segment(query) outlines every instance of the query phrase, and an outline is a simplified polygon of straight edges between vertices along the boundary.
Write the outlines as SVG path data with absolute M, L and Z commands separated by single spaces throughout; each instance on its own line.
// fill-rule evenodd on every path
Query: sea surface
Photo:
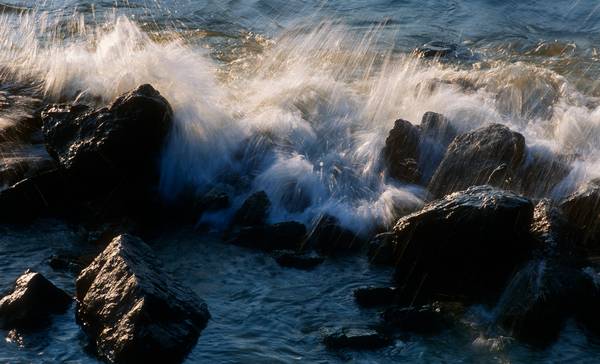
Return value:
M 44 103 L 79 100 L 100 105 L 141 84 L 151 82 L 171 103 L 175 112 L 175 127 L 162 155 L 160 193 L 166 201 L 176 201 L 192 191 L 199 194 L 217 185 L 233 196 L 233 206 L 226 211 L 202 216 L 198 223 L 210 231 L 170 229 L 149 241 L 171 272 L 189 284 L 207 302 L 213 317 L 188 359 L 187 363 L 389 363 L 493 363 L 600 362 L 600 345 L 569 323 L 557 343 L 543 350 L 526 347 L 490 329 L 493 307 L 471 307 L 460 326 L 435 337 L 402 336 L 390 347 L 374 351 L 328 351 L 320 341 L 324 328 L 341 325 L 372 325 L 378 321 L 378 310 L 359 309 L 352 299 L 352 288 L 370 284 L 390 284 L 391 270 L 370 266 L 363 255 L 331 259 L 310 273 L 281 268 L 266 254 L 224 244 L 218 238 L 237 207 L 254 191 L 265 190 L 273 203 L 270 222 L 296 220 L 310 225 L 320 213 L 335 215 L 345 226 L 364 236 L 393 224 L 399 211 L 417 210 L 428 198 L 423 187 L 394 183 L 382 177 L 379 155 L 395 119 L 402 118 L 418 124 L 427 110 L 445 114 L 462 132 L 491 123 L 502 123 L 524 134 L 529 150 L 572 156 L 571 173 L 546 197 L 559 199 L 600 174 L 600 2 L 591 0 L 502 1 L 494 0 L 369 0 L 322 1 L 304 0 L 154 1 L 5 1 L 0 2 L 0 128 L 10 127 Z M 89 246 L 83 228 L 56 221 L 39 221 L 29 226 L 0 226 L 0 291 L 9 291 L 15 279 L 27 268 L 37 269 L 62 288 L 73 293 L 73 273 L 52 271 L 47 262 L 52 254 L 94 254 L 99 247 Z M 44 331 L 0 333 L 0 362 L 15 363 L 43 362 L 96 363 L 86 348 L 86 340 L 73 319 L 73 308 Z M 423 59 L 413 50 L 432 41 L 453 45 L 455 52 L 439 59 Z M 423 177 L 431 176 L 436 160 L 432 160 Z

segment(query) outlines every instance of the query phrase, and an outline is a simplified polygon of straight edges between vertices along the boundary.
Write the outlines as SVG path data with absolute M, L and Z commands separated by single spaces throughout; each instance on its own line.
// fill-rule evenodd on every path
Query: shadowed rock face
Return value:
M 600 252 L 600 180 L 593 180 L 586 185 L 563 200 L 560 205 L 568 221 L 576 227 L 581 232 L 582 240 L 581 240 L 583 248 L 594 254 Z
M 510 181 L 524 160 L 525 156 L 525 140 L 523 136 L 500 124 L 492 124 L 458 136 L 457 136 L 449 146 L 445 156 L 431 180 L 429 187 L 430 192 L 436 197 L 440 197 L 450 193 L 463 190 L 471 186 L 489 184 L 499 187 L 510 185 Z
M 68 173 L 80 182 L 88 184 L 88 188 L 110 188 L 126 179 L 139 180 L 157 176 L 157 163 L 156 159 L 172 123 L 172 111 L 168 102 L 151 85 L 142 85 L 136 89 L 119 97 L 108 107 L 94 110 L 84 105 L 56 105 L 48 108 L 42 112 L 43 124 L 42 128 L 47 150 Z
M 395 276 L 400 293 L 408 302 L 417 301 L 427 301 L 432 297 L 438 295 L 462 297 L 475 300 L 497 297 L 505 286 L 512 273 L 530 256 L 535 245 L 528 232 L 533 214 L 533 205 L 529 200 L 509 192 L 498 190 L 488 186 L 476 186 L 447 196 L 443 199 L 428 204 L 420 211 L 400 219 L 394 228 L 396 248 L 396 267 Z
M 389 174 L 389 176 L 402 182 L 413 183 L 419 182 L 421 176 L 419 170 L 418 162 L 419 156 L 420 129 L 404 119 L 399 119 L 395 121 L 394 127 L 390 132 L 386 140 L 383 150 L 383 158 Z
M 17 279 L 14 290 L 11 294 L 6 296 L 0 300 L 0 327 L 5 329 L 27 327 L 35 327 L 45 324 L 50 314 L 64 312 L 70 305 L 72 301 L 71 297 L 63 291 L 55 286 L 39 273 L 28 271 Z
M 129 235 L 122 235 L 115 238 L 109 245 L 87 268 L 82 271 L 77 280 L 77 295 L 78 303 L 77 318 L 84 330 L 94 342 L 98 355 L 109 362 L 124 363 L 150 362 L 155 363 L 176 363 L 181 361 L 195 344 L 210 317 L 206 304 L 195 296 L 189 289 L 183 287 L 162 270 L 162 265 L 153 254 L 149 246 L 139 239 Z

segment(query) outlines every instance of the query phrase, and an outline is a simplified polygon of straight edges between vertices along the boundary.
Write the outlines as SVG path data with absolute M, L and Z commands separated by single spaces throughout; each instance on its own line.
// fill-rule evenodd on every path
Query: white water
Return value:
M 170 101 L 175 111 L 176 125 L 162 159 L 161 190 L 166 199 L 175 199 L 190 188 L 200 193 L 219 181 L 235 183 L 237 207 L 252 191 L 265 190 L 275 206 L 270 217 L 274 221 L 294 219 L 307 222 L 322 212 L 332 213 L 357 232 L 392 223 L 398 210 L 409 211 L 421 205 L 426 198 L 426 191 L 419 187 L 386 181 L 380 171 L 379 154 L 394 119 L 403 118 L 417 124 L 426 111 L 442 112 L 464 131 L 487 123 L 500 122 L 524 134 L 529 147 L 580 156 L 572 172 L 554 192 L 554 198 L 568 193 L 585 181 L 600 175 L 600 110 L 597 100 L 578 91 L 561 76 L 543 67 L 529 64 L 481 60 L 462 67 L 420 61 L 408 55 L 394 53 L 392 44 L 386 48 L 380 28 L 375 27 L 361 37 L 339 24 L 321 23 L 308 31 L 297 28 L 287 30 L 274 40 L 246 33 L 234 47 L 222 49 L 203 41 L 203 32 L 188 37 L 165 30 L 148 34 L 128 18 L 116 17 L 100 26 L 87 24 L 76 14 L 68 23 L 52 23 L 46 15 L 31 12 L 22 15 L 16 23 L 14 18 L 4 17 L 0 22 L 0 63 L 4 74 L 38 86 L 47 99 L 73 98 L 81 91 L 100 96 L 106 102 L 141 83 L 151 83 Z

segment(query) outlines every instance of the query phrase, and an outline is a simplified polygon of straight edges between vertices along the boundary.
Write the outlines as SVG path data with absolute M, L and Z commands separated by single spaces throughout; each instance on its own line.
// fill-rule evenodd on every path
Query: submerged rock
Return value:
M 353 232 L 343 227 L 340 222 L 336 217 L 329 215 L 322 215 L 317 221 L 315 226 L 309 234 L 307 242 L 308 247 L 314 248 L 324 254 L 330 255 L 338 253 L 341 253 L 360 248 L 363 244 L 363 240 Z
M 192 291 L 182 286 L 164 271 L 161 264 L 153 254 L 149 246 L 139 239 L 129 235 L 119 235 L 109 245 L 79 276 L 76 283 L 78 304 L 77 319 L 93 342 L 98 355 L 109 362 L 122 363 L 150 362 L 157 363 L 176 363 L 181 361 L 193 347 L 210 317 L 206 304 L 195 296 Z
M 457 136 L 448 148 L 444 157 L 437 170 L 433 176 L 429 185 L 430 192 L 437 198 L 453 192 L 460 191 L 475 185 L 489 184 L 499 187 L 510 186 L 513 177 L 525 159 L 525 139 L 521 134 L 512 131 L 504 125 L 498 124 L 492 124 L 467 133 Z
M 396 287 L 363 287 L 361 288 L 355 289 L 353 293 L 356 301 L 360 306 L 367 307 L 371 307 L 387 305 L 391 305 L 395 303 L 398 297 L 398 291 Z
M 42 275 L 38 273 L 27 271 L 17 279 L 13 292 L 0 300 L 0 327 L 4 329 L 40 326 L 47 322 L 48 318 L 51 314 L 62 313 L 69 307 L 72 302 L 71 297 L 63 291 L 55 286 Z
M 355 349 L 375 349 L 390 345 L 390 338 L 376 330 L 365 328 L 341 328 L 333 331 L 325 333 L 323 340 L 326 346 L 332 349 L 340 349 L 344 348 Z
M 304 253 L 300 253 L 293 251 L 274 251 L 274 257 L 276 261 L 280 266 L 304 270 L 309 270 L 314 268 L 324 262 L 324 258 L 320 256 L 312 254 Z
M 426 301 L 435 296 L 463 297 L 476 300 L 495 297 L 500 294 L 513 272 L 530 257 L 535 246 L 528 232 L 533 216 L 533 204 L 526 198 L 487 186 L 476 186 L 447 196 L 443 199 L 429 203 L 422 210 L 400 219 L 394 228 L 395 240 L 400 245 L 397 249 L 395 278 L 401 294 L 407 302 Z
M 575 226 L 581 233 L 581 246 L 591 254 L 600 253 L 600 180 L 593 180 L 588 183 L 562 201 L 560 206 L 569 222 Z
M 232 224 L 239 226 L 254 226 L 266 224 L 270 208 L 271 208 L 271 203 L 267 195 L 264 191 L 259 191 L 248 197 L 234 216 Z
M 119 97 L 106 108 L 94 109 L 81 104 L 71 105 L 53 105 L 42 112 L 43 125 L 42 129 L 47 150 L 78 184 L 86 193 L 96 194 L 101 191 L 110 191 L 121 184 L 134 185 L 138 191 L 148 187 L 145 183 L 158 179 L 158 165 L 157 158 L 172 124 L 172 110 L 168 102 L 151 85 L 143 85 Z
M 390 177 L 406 183 L 418 183 L 421 177 L 418 165 L 419 155 L 420 129 L 404 119 L 397 119 L 386 140 L 383 150 L 383 159 L 388 171 Z

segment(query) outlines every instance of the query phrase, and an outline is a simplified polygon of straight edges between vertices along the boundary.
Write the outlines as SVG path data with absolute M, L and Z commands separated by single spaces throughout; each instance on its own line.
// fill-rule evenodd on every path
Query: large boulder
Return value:
M 55 286 L 42 275 L 35 272 L 27 271 L 17 279 L 13 292 L 0 300 L 0 328 L 6 329 L 41 326 L 47 322 L 50 315 L 65 312 L 72 302 L 71 297 L 63 291 Z
M 151 85 L 144 85 L 117 98 L 107 108 L 95 109 L 82 104 L 68 105 L 56 105 L 46 108 L 42 113 L 42 129 L 47 150 L 87 194 L 109 191 L 122 184 L 135 185 L 134 191 L 144 190 L 148 181 L 155 181 L 158 176 L 158 155 L 171 128 L 173 112 L 168 102 Z
M 192 291 L 182 286 L 164 271 L 161 264 L 153 254 L 150 247 L 138 238 L 128 235 L 119 235 L 108 246 L 79 276 L 76 283 L 78 304 L 77 319 L 93 342 L 98 355 L 109 362 L 124 363 L 150 362 L 155 363 L 174 363 L 182 361 L 189 351 L 195 344 L 210 317 L 206 304 L 195 296 Z
M 515 270 L 531 256 L 536 244 L 530 237 L 528 231 L 533 215 L 533 204 L 526 198 L 487 186 L 476 186 L 447 196 L 443 199 L 429 203 L 422 210 L 401 218 L 394 228 L 395 242 L 400 246 L 393 251 L 398 255 L 394 258 L 396 262 L 395 278 L 401 294 L 407 302 L 427 301 L 434 297 L 461 297 L 472 300 L 491 299 L 497 298 Z
M 523 136 L 500 124 L 492 124 L 458 136 L 450 144 L 443 159 L 429 184 L 429 191 L 438 198 L 453 192 L 460 191 L 475 185 L 489 184 L 499 187 L 510 186 L 511 180 L 525 159 L 525 140 Z
M 569 222 L 575 226 L 580 231 L 581 235 L 580 245 L 591 254 L 595 254 L 600 252 L 600 179 L 595 179 L 584 185 L 578 190 L 563 200 L 560 205 L 561 208 Z
M 389 176 L 402 182 L 411 183 L 416 183 L 420 181 L 421 176 L 418 165 L 419 157 L 420 129 L 404 119 L 399 119 L 395 121 L 393 129 L 391 129 L 387 138 L 382 152 L 383 156 L 383 160 L 387 169 Z

